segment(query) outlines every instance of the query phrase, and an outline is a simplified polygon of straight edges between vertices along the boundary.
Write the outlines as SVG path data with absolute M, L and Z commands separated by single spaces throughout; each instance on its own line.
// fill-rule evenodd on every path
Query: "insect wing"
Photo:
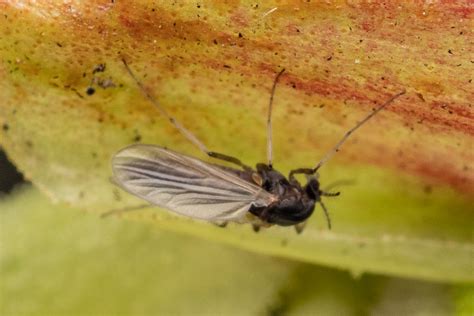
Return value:
M 252 205 L 260 207 L 268 205 L 277 200 L 275 196 L 259 187 L 215 166 L 191 157 L 180 154 L 158 146 L 137 144 L 127 147 L 117 153 L 112 161 L 115 180 L 123 189 L 155 205 L 166 208 L 179 214 L 199 219 L 211 221 L 241 221 Z

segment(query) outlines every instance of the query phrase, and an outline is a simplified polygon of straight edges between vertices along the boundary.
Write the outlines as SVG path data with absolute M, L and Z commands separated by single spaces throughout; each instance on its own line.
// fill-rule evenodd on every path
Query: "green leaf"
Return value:
M 328 232 L 322 211 L 318 207 L 302 235 L 296 235 L 291 228 L 272 228 L 255 235 L 248 226 L 220 229 L 211 225 L 177 217 L 163 210 L 146 210 L 126 216 L 154 223 L 162 228 L 237 246 L 261 254 L 269 254 L 348 270 L 355 275 L 370 272 L 440 281 L 473 282 L 472 257 L 473 189 L 470 63 L 463 51 L 467 44 L 469 8 L 463 3 L 407 4 L 380 6 L 363 3 L 270 5 L 264 8 L 245 1 L 238 5 L 213 3 L 198 8 L 193 2 L 178 7 L 167 3 L 136 2 L 78 3 L 65 6 L 62 2 L 37 2 L 20 5 L 13 2 L 1 4 L 0 41 L 0 107 L 1 145 L 25 176 L 52 199 L 100 214 L 109 210 L 142 203 L 110 184 L 110 159 L 116 151 L 136 141 L 164 146 L 205 159 L 142 95 L 123 67 L 121 58 L 126 58 L 134 70 L 167 110 L 213 150 L 235 156 L 252 165 L 265 159 L 265 118 L 272 80 L 279 69 L 287 68 L 275 95 L 274 126 L 275 166 L 285 174 L 294 167 L 311 167 L 351 127 L 375 106 L 403 88 L 408 93 L 363 127 L 332 161 L 321 170 L 322 187 L 339 180 L 353 180 L 353 185 L 341 188 L 341 197 L 326 201 L 332 217 L 334 230 Z M 107 64 L 104 72 L 93 71 L 101 64 Z M 86 93 L 92 84 L 96 92 L 92 96 Z
M 54 205 L 31 186 L 26 186 L 0 201 L 0 238 L 2 244 L 0 254 L 0 314 L 6 315 L 231 315 L 452 315 L 455 311 L 460 315 L 470 314 L 472 291 L 467 287 L 368 275 L 355 279 L 348 273 L 282 259 L 268 257 L 177 234 L 164 232 L 147 225 L 115 220 L 100 220 L 93 214 L 88 214 L 60 205 Z
M 235 250 L 193 238 L 162 232 L 135 224 L 115 220 L 109 221 L 99 219 L 95 216 L 66 208 L 62 205 L 54 206 L 34 189 L 26 188 L 11 198 L 0 201 L 2 251 L 0 256 L 2 301 L 0 310 L 3 315 L 34 314 L 79 315 L 104 313 L 109 314 L 133 315 L 142 314 L 181 315 L 235 314 L 244 307 L 247 314 L 258 314 L 264 306 L 271 304 L 277 290 L 285 281 L 295 264 Z
M 456 315 L 472 315 L 474 311 L 474 287 L 472 284 L 468 285 L 463 285 L 459 286 L 454 289 L 454 299 L 456 310 Z

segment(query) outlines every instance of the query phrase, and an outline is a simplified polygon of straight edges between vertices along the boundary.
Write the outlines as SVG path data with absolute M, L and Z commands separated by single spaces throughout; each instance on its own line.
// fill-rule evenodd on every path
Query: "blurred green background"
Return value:
M 95 214 L 89 214 L 60 204 L 54 205 L 32 185 L 23 183 L 0 199 L 0 315 L 472 315 L 474 289 L 470 285 L 433 283 L 423 281 L 366 274 L 354 276 L 346 272 L 244 251 L 207 241 L 161 230 L 151 225 L 115 218 L 101 219 Z M 6 175 L 7 170 L 3 164 L 0 170 Z M 3 180 L 3 190 L 8 189 Z

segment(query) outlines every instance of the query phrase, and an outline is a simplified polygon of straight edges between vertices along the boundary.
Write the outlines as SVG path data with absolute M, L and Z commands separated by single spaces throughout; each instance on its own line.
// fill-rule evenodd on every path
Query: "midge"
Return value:
M 125 60 L 123 60 L 126 69 L 138 86 L 143 94 L 184 136 L 204 153 L 210 157 L 231 163 L 239 168 L 234 168 L 208 163 L 155 145 L 135 144 L 120 150 L 112 159 L 114 182 L 126 191 L 150 203 L 167 209 L 176 213 L 197 219 L 204 220 L 224 226 L 227 222 L 250 223 L 256 232 L 261 227 L 267 227 L 273 225 L 294 226 L 298 234 L 302 231 L 307 220 L 313 213 L 316 203 L 321 205 L 327 220 L 328 227 L 331 228 L 331 221 L 327 210 L 321 198 L 338 196 L 340 192 L 326 192 L 321 190 L 317 172 L 339 149 L 352 133 L 406 91 L 400 92 L 375 109 L 347 132 L 337 144 L 323 156 L 314 168 L 298 168 L 290 171 L 288 178 L 272 167 L 272 123 L 271 119 L 273 99 L 277 82 L 285 70 L 280 71 L 274 80 L 270 96 L 267 120 L 267 163 L 258 163 L 255 170 L 234 157 L 211 151 L 199 140 L 164 109 L 148 92 L 129 67 Z M 296 174 L 305 174 L 308 182 L 302 186 L 296 178 Z

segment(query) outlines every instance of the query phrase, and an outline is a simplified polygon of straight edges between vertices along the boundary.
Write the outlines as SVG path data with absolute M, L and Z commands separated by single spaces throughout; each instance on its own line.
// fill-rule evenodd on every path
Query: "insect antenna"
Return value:
M 188 130 L 178 121 L 163 108 L 160 104 L 148 91 L 142 83 L 136 76 L 131 69 L 124 58 L 122 61 L 127 71 L 132 78 L 135 82 L 144 96 L 159 110 L 161 114 L 169 120 L 177 130 L 191 142 L 195 145 L 204 153 L 210 157 L 236 164 L 246 170 L 252 170 L 250 167 L 244 164 L 238 159 L 234 157 L 219 153 L 210 151 L 208 149 L 197 137 Z
M 339 196 L 340 194 L 339 190 L 338 192 L 326 192 L 322 191 L 320 194 L 321 196 L 334 197 Z
M 313 174 L 336 153 L 338 152 L 340 148 L 353 132 L 359 128 L 371 118 L 383 109 L 390 104 L 396 99 L 407 92 L 404 90 L 393 96 L 388 100 L 370 113 L 364 119 L 357 123 L 354 127 L 347 131 L 340 141 L 331 149 L 325 155 L 313 169 Z
M 273 83 L 269 104 L 267 120 L 267 155 L 268 165 L 271 169 L 272 167 L 272 113 L 273 101 L 276 88 L 276 86 L 280 77 L 286 69 L 282 69 L 277 75 Z

